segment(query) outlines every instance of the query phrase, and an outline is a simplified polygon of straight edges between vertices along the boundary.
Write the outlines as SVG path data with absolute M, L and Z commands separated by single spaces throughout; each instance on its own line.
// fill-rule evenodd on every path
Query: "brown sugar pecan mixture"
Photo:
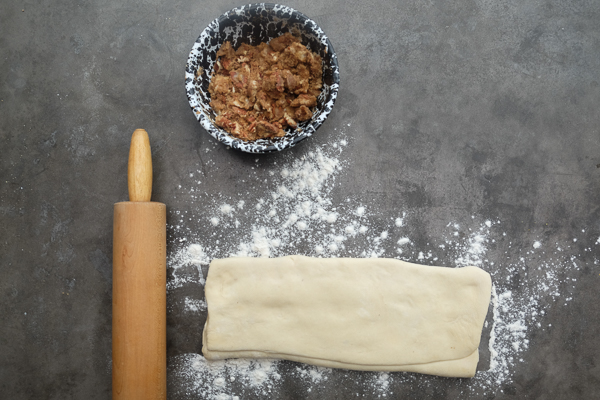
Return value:
M 263 138 L 280 137 L 285 135 L 284 129 L 289 126 L 296 129 L 298 122 L 310 119 L 322 86 L 322 58 L 302 45 L 299 39 L 287 33 L 266 43 L 262 43 L 257 46 L 243 44 L 235 51 L 230 42 L 225 42 L 218 51 L 209 88 L 211 99 L 210 105 L 216 114 L 215 123 L 237 138 L 247 141 Z

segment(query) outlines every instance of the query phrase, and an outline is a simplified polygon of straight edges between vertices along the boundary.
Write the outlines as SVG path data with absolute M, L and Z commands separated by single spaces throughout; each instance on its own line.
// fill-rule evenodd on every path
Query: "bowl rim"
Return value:
M 329 39 L 315 21 L 291 7 L 273 3 L 254 3 L 236 7 L 215 18 L 201 33 L 192 47 L 187 60 L 185 75 L 185 85 L 188 102 L 196 118 L 200 124 L 209 134 L 222 143 L 234 149 L 252 153 L 267 153 L 279 151 L 292 147 L 309 137 L 324 123 L 332 109 L 338 94 L 339 86 L 339 67 L 336 53 Z M 272 139 L 261 139 L 253 141 L 245 141 L 231 136 L 224 130 L 214 124 L 211 117 L 202 106 L 203 102 L 196 88 L 196 75 L 198 68 L 194 66 L 201 55 L 200 51 L 205 40 L 211 37 L 211 32 L 217 31 L 221 22 L 227 20 L 232 13 L 240 15 L 251 9 L 263 10 L 270 12 L 293 15 L 305 25 L 309 25 L 311 31 L 326 50 L 328 57 L 328 66 L 331 70 L 332 83 L 329 87 L 328 99 L 324 109 L 314 116 L 308 125 L 291 137 L 286 136 L 282 138 Z M 207 71 L 207 75 L 211 73 Z

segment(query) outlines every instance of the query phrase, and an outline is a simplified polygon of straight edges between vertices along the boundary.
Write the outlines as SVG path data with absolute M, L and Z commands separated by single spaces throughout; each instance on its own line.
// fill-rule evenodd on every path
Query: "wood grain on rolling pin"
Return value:
M 133 400 L 138 399 L 150 400 L 166 398 L 166 250 L 166 207 L 163 203 L 149 202 L 123 202 L 115 204 L 114 210 L 113 293 L 113 399 Z

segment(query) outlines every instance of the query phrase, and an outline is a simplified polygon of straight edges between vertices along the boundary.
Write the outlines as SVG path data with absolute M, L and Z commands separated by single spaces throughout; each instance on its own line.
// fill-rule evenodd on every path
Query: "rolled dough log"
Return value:
M 490 299 L 491 279 L 488 273 L 476 267 L 452 268 L 424 266 L 391 259 L 312 258 L 301 256 L 288 256 L 274 259 L 256 258 L 233 258 L 214 260 L 210 266 L 205 288 L 209 315 L 203 333 L 203 353 L 207 360 L 234 358 L 279 358 L 321 366 L 359 370 L 406 371 L 453 377 L 473 377 L 476 371 L 480 338 Z

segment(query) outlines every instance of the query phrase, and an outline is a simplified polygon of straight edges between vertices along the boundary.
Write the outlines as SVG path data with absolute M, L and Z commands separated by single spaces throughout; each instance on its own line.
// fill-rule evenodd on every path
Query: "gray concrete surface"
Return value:
M 271 170 L 320 146 L 335 142 L 342 127 L 349 142 L 342 157 L 344 164 L 330 195 L 335 203 L 365 204 L 372 212 L 373 229 L 385 229 L 391 216 L 403 210 L 414 249 L 431 249 L 450 232 L 449 223 L 458 223 L 465 238 L 487 220 L 494 221 L 484 267 L 493 273 L 498 290 L 524 296 L 536 281 L 552 273 L 557 295 L 543 294 L 533 308 L 546 313 L 526 328 L 529 345 L 509 367 L 510 377 L 473 391 L 469 381 L 393 373 L 385 392 L 371 389 L 374 374 L 336 371 L 309 392 L 290 371 L 297 365 L 282 362 L 279 379 L 267 397 L 285 399 L 318 398 L 386 398 L 600 399 L 600 306 L 597 298 L 600 271 L 600 2 L 567 0 L 374 1 L 290 1 L 286 3 L 314 19 L 332 40 L 340 62 L 341 88 L 334 112 L 313 138 L 283 154 L 258 157 L 232 152 L 209 137 L 192 116 L 183 87 L 184 66 L 191 45 L 210 20 L 240 3 L 229 1 L 49 1 L 0 2 L 0 241 L 0 399 L 110 399 L 112 205 L 127 198 L 126 163 L 131 132 L 141 126 L 150 132 L 154 158 L 154 200 L 166 203 L 169 210 L 169 258 L 191 232 L 210 232 L 209 211 L 188 196 L 191 187 L 203 196 L 244 194 L 251 201 L 260 197 Z M 202 285 L 191 285 L 168 292 L 169 399 L 206 398 L 203 392 L 189 390 L 189 382 L 176 373 L 174 361 L 181 354 L 200 353 L 203 314 L 191 317 L 180 307 L 184 296 L 202 297 Z M 482 341 L 480 371 L 490 368 L 489 326 Z M 435 264 L 452 265 L 456 255 L 437 247 Z M 198 218 L 186 223 L 188 231 L 176 228 L 177 213 L 192 213 Z M 230 393 L 242 399 L 266 397 L 240 387 Z M 385 255 L 395 256 L 392 242 Z M 520 274 L 509 265 L 522 266 Z M 416 252 L 407 258 L 417 262 Z

